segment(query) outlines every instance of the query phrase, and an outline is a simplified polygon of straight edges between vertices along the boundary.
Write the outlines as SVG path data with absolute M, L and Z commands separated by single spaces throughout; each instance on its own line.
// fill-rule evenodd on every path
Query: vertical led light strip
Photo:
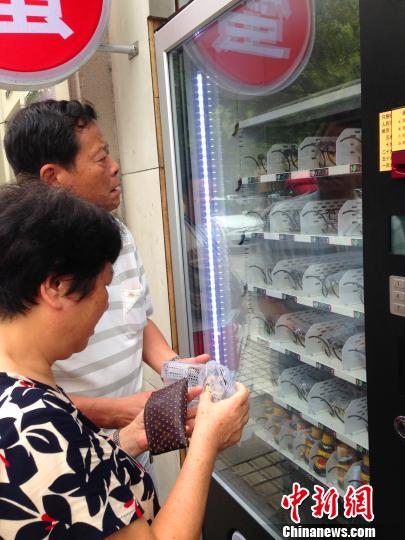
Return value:
M 221 357 L 219 340 L 220 336 L 220 330 L 218 322 L 217 287 L 216 286 L 214 253 L 213 249 L 214 243 L 214 238 L 212 226 L 212 222 L 210 192 L 210 182 L 208 160 L 208 144 L 212 142 L 207 140 L 206 113 L 204 99 L 204 79 L 202 73 L 197 73 L 196 77 L 197 91 L 197 118 L 200 131 L 200 162 L 202 169 L 203 195 L 205 215 L 205 221 L 207 241 L 208 263 L 208 275 L 210 300 L 212 311 L 212 321 L 213 325 L 212 332 L 215 359 L 219 362 Z

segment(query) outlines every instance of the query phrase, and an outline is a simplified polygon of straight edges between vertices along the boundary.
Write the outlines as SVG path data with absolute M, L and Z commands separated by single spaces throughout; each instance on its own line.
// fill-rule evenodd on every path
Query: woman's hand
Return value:
M 243 427 L 247 423 L 249 416 L 249 403 L 248 401 L 249 393 L 245 386 L 239 383 L 235 383 L 236 391 L 234 395 L 218 402 L 213 402 L 208 388 L 201 394 L 195 422 L 194 432 L 191 440 L 191 444 L 195 444 L 202 441 L 206 444 L 212 445 L 217 453 L 226 448 L 238 442 L 241 438 Z
M 147 450 L 148 450 L 148 442 L 145 429 L 144 420 L 144 413 L 143 411 L 137 415 L 133 421 L 120 431 L 119 435 L 121 448 L 131 455 L 136 456 Z M 187 409 L 186 424 L 186 435 L 190 436 L 194 427 L 194 419 L 198 408 L 195 406 Z M 201 394 L 203 389 L 200 387 L 196 387 L 188 390 L 188 402 L 190 402 L 197 398 Z

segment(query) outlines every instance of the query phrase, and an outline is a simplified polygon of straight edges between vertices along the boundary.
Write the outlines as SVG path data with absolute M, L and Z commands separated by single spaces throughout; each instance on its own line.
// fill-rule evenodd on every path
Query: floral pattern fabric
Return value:
M 138 463 L 118 447 L 78 410 L 63 391 L 15 374 L 0 373 L 0 539 L 9 540 L 74 540 L 97 540 L 107 537 L 142 516 L 150 523 L 158 509 L 158 503 L 151 479 Z

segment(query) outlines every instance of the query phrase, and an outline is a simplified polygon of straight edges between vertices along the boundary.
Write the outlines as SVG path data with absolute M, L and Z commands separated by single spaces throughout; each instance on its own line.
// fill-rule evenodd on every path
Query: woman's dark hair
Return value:
M 79 147 L 77 142 L 76 131 L 84 127 L 90 122 L 97 120 L 96 111 L 88 104 L 82 104 L 77 100 L 67 101 L 46 100 L 41 102 L 32 103 L 25 108 L 17 112 L 8 123 L 4 140 L 4 144 L 7 158 L 13 169 L 15 176 L 26 173 L 38 176 L 42 166 L 48 163 L 54 163 L 69 168 L 73 166 Z
M 0 318 L 11 319 L 16 315 L 25 313 L 31 306 L 35 305 L 40 285 L 50 276 L 60 277 L 68 275 L 71 279 L 71 285 L 67 295 L 76 291 L 81 299 L 93 290 L 97 277 L 104 268 L 107 262 L 114 263 L 118 256 L 121 248 L 121 235 L 119 222 L 108 213 L 92 204 L 79 198 L 67 190 L 50 187 L 33 178 L 21 185 L 0 186 Z

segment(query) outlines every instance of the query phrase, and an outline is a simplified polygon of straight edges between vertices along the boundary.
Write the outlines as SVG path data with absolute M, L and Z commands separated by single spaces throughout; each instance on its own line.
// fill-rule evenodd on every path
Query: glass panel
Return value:
M 345 523 L 343 508 L 344 495 L 350 486 L 356 489 L 369 484 L 365 354 L 362 237 L 362 165 L 358 0 L 277 1 L 251 0 L 241 3 L 174 51 L 170 56 L 171 78 L 177 147 L 177 163 L 184 213 L 184 249 L 189 287 L 190 329 L 195 354 L 208 351 L 212 358 L 228 366 L 251 391 L 251 417 L 240 444 L 221 454 L 216 466 L 216 474 L 239 495 L 254 512 L 273 527 L 291 524 L 290 511 L 281 507 L 282 496 L 291 494 L 294 481 L 314 495 L 314 485 L 335 489 L 339 496 L 339 514 L 334 523 Z M 293 40 L 290 48 L 281 45 L 282 36 L 290 34 L 301 40 L 302 52 L 294 52 L 299 61 L 285 69 L 284 80 L 268 81 L 267 57 L 287 59 L 297 42 Z M 309 496 L 299 508 L 302 523 L 320 523 L 311 510 L 314 501 Z M 295 27 L 287 26 L 295 15 Z
M 400 255 L 405 255 L 405 216 L 391 216 L 391 250 L 393 254 Z

